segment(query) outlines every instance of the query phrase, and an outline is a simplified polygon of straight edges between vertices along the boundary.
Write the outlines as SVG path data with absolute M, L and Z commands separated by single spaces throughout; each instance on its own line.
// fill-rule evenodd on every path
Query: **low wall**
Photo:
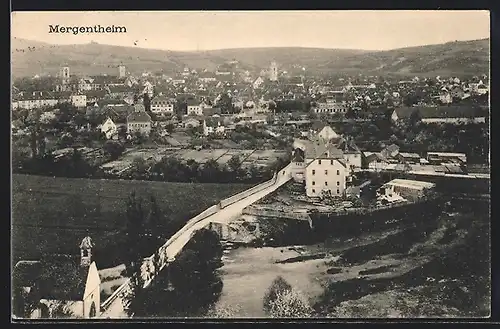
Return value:
M 260 209 L 252 207 L 248 207 L 243 210 L 243 214 L 255 216 L 270 217 L 284 219 L 289 219 L 307 221 L 309 222 L 310 227 L 312 227 L 312 221 L 308 213 L 295 213 L 275 210 L 267 209 Z
M 262 183 L 244 191 L 225 199 L 220 201 L 219 205 L 221 209 L 222 209 L 243 199 L 246 198 L 251 195 L 269 187 L 276 183 L 277 175 L 275 174 L 272 179 Z

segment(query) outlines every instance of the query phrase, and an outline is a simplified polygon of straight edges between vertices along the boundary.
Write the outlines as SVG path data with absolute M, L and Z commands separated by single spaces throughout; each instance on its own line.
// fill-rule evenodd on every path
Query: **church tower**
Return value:
M 270 69 L 269 75 L 269 79 L 272 81 L 277 81 L 278 79 L 278 71 L 277 64 L 274 60 L 271 64 Z
M 126 77 L 126 67 L 123 65 L 119 65 L 119 78 L 123 78 Z
M 88 236 L 82 240 L 82 241 L 79 247 L 80 247 L 81 255 L 81 263 L 80 261 L 81 266 L 90 266 L 91 262 L 92 262 L 91 257 L 92 259 L 92 249 L 94 246 L 92 239 Z

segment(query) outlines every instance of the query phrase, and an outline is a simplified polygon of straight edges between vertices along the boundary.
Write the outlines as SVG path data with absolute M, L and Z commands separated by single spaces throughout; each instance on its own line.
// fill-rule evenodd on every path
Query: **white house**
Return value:
M 350 170 L 344 158 L 344 153 L 331 143 L 320 139 L 312 141 L 300 141 L 300 143 L 294 143 L 294 152 L 292 174 L 295 180 L 305 182 L 306 195 L 310 197 L 318 197 L 326 193 L 334 197 L 339 197 L 343 196 L 346 188 L 346 183 L 350 175 Z
M 87 103 L 87 96 L 84 94 L 78 94 L 74 95 L 71 95 L 71 104 L 76 107 L 86 107 Z
M 347 111 L 347 106 L 346 102 L 342 101 L 339 101 L 335 98 L 327 98 L 326 101 L 322 102 L 318 102 L 316 107 L 313 108 L 314 113 L 318 114 L 325 113 L 331 114 L 336 113 L 340 113 L 345 114 Z
M 253 83 L 252 85 L 254 89 L 259 89 L 262 85 L 264 83 L 264 79 L 263 78 L 259 76 Z
M 151 112 L 156 114 L 159 115 L 166 115 L 173 114 L 174 112 L 174 106 L 172 102 L 170 100 L 163 96 L 157 96 L 151 100 Z
M 47 106 L 53 106 L 58 105 L 59 101 L 52 93 L 48 92 L 35 92 L 31 93 L 23 93 L 13 98 L 12 103 L 12 108 L 15 109 L 19 108 L 22 109 L 32 109 L 39 108 Z
M 212 117 L 213 118 L 208 118 L 204 120 L 203 121 L 203 132 L 205 136 L 214 135 L 224 135 L 225 131 L 224 121 L 222 118 Z
M 335 132 L 331 126 L 327 125 L 322 122 L 315 122 L 311 128 L 310 130 L 310 134 L 313 140 L 314 139 L 319 138 L 326 142 L 332 140 L 337 139 L 341 136 Z
M 346 162 L 341 158 L 336 158 L 332 156 L 327 151 L 307 164 L 305 172 L 305 181 L 306 195 L 310 197 L 319 197 L 325 192 L 335 197 L 340 197 L 344 195 L 348 173 Z
M 187 104 L 187 115 L 192 115 L 201 116 L 203 115 L 203 111 L 206 107 L 207 108 L 211 107 L 204 102 L 199 103 L 194 100 L 189 100 Z
M 116 139 L 118 136 L 118 131 L 117 126 L 113 121 L 112 119 L 108 117 L 105 121 L 100 127 L 100 131 L 105 134 L 107 139 Z
M 152 98 L 154 93 L 154 86 L 149 81 L 145 81 L 143 85 L 143 94 L 148 94 L 149 97 Z
M 127 133 L 130 134 L 138 132 L 144 135 L 148 136 L 151 131 L 151 117 L 144 111 L 143 106 L 136 106 L 135 111 L 131 113 L 127 116 Z

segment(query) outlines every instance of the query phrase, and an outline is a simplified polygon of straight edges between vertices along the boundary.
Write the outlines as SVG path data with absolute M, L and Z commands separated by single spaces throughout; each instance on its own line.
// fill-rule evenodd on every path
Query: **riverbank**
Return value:
M 459 202 L 447 206 L 445 211 L 425 221 L 420 217 L 414 217 L 412 221 L 403 221 L 391 227 L 376 227 L 368 232 L 325 239 L 321 242 L 313 245 L 255 248 L 243 247 L 225 253 L 224 265 L 221 270 L 224 287 L 216 308 L 232 307 L 232 317 L 265 317 L 262 307 L 262 298 L 273 280 L 280 275 L 308 298 L 315 311 L 313 317 L 346 317 L 350 318 L 365 317 L 483 317 L 489 314 L 490 279 L 489 232 L 489 211 L 487 203 Z

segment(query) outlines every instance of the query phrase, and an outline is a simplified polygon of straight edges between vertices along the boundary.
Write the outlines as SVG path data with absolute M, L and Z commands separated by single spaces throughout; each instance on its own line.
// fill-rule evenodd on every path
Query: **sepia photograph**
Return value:
M 79 319 L 85 321 L 120 319 L 290 319 L 430 319 L 487 318 L 491 316 L 490 177 L 490 15 L 489 11 L 412 10 L 290 11 L 21 11 L 11 12 L 11 321 Z

